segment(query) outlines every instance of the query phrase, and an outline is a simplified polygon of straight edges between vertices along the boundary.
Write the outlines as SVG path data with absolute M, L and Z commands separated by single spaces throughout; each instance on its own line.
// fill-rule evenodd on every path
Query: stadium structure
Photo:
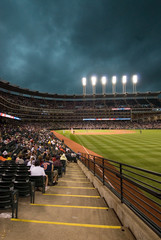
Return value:
M 62 225 L 78 227 L 100 228 L 98 232 L 91 229 L 100 236 L 100 229 L 103 229 L 102 236 L 107 239 L 103 228 L 107 229 L 112 228 L 122 230 L 116 233 L 112 230 L 110 239 L 134 239 L 133 234 L 137 240 L 157 240 L 161 235 L 161 223 L 160 218 L 161 214 L 160 173 L 140 168 L 105 158 L 92 152 L 88 152 L 82 145 L 78 145 L 79 153 L 64 142 L 64 136 L 54 131 L 54 134 L 47 130 L 68 129 L 139 129 L 145 128 L 150 129 L 161 128 L 161 91 L 141 93 L 137 92 L 129 93 L 116 93 L 106 94 L 105 91 L 101 94 L 96 94 L 93 88 L 93 94 L 86 94 L 85 88 L 82 95 L 63 95 L 46 93 L 42 93 L 38 91 L 33 91 L 13 85 L 6 81 L 0 80 L 0 119 L 2 131 L 0 131 L 1 145 L 0 151 L 3 155 L 7 149 L 11 158 L 9 162 L 4 154 L 2 159 L 5 163 L 1 162 L 1 183 L 2 185 L 8 171 L 14 171 L 9 167 L 15 167 L 13 179 L 17 176 L 15 172 L 17 168 L 14 157 L 23 152 L 26 160 L 25 151 L 30 150 L 35 147 L 38 154 L 39 152 L 39 147 L 33 145 L 33 141 L 42 140 L 38 143 L 45 146 L 45 154 L 49 151 L 52 154 L 59 151 L 56 147 L 60 145 L 61 149 L 67 152 L 71 162 L 74 154 L 74 163 L 69 166 L 69 173 L 73 173 L 72 170 L 77 174 L 82 172 L 91 182 L 71 181 L 66 175 L 64 180 L 60 181 L 60 188 L 69 188 L 72 193 L 73 188 L 82 189 L 86 191 L 86 195 L 71 195 L 61 194 L 65 197 L 78 197 L 99 198 L 104 199 L 109 207 L 108 214 L 111 221 L 111 214 L 119 226 L 70 223 L 45 221 L 41 221 L 41 213 L 36 211 L 36 206 L 34 206 L 34 214 L 40 220 L 26 219 L 18 219 L 17 212 L 15 217 L 13 206 L 12 209 L 12 220 L 17 228 L 16 222 L 43 223 L 51 225 L 50 228 L 53 231 L 52 225 Z M 95 220 L 96 212 L 90 213 L 81 209 L 89 206 L 70 206 L 65 205 L 65 207 L 80 208 L 79 216 L 83 215 L 84 218 Z M 95 192 L 97 188 L 100 195 L 91 196 L 90 189 Z M 32 212 L 27 210 L 28 205 L 22 201 L 23 211 Z M 77 185 L 86 183 L 93 185 L 91 187 L 79 186 Z M 59 191 L 55 194 L 57 188 L 54 186 L 52 195 L 60 195 Z M 64 205 L 46 205 L 46 207 L 64 207 Z M 56 219 L 59 212 L 50 211 Z M 51 147 L 51 141 L 52 137 L 57 144 Z M 42 192 L 45 193 L 45 184 L 43 180 L 43 185 Z M 18 210 L 18 192 L 16 200 L 12 207 L 16 202 Z M 61 239 L 60 234 L 64 232 L 60 230 L 57 239 Z M 11 183 L 16 188 L 17 180 Z M 20 182 L 21 191 L 23 186 L 24 182 Z M 27 180 L 27 184 L 31 184 L 32 181 Z M 7 229 L 11 228 L 8 221 Z M 63 177 L 63 171 L 58 175 Z M 71 182 L 76 184 L 76 186 L 71 186 Z M 71 213 L 69 210 L 69 219 L 71 219 Z M 79 198 L 79 205 L 83 203 Z M 106 211 L 104 213 L 105 219 L 107 216 Z M 35 194 L 35 188 L 33 188 L 33 194 Z M 95 239 L 101 239 L 97 235 Z M 32 124 L 34 129 L 29 128 Z M 28 176 L 28 169 L 27 172 L 27 178 L 33 176 Z M 5 135 L 2 142 L 2 135 Z M 94 209 L 101 209 L 94 206 Z M 47 137 L 42 139 L 42 135 Z M 64 230 L 66 235 L 67 229 Z M 4 203 L 0 205 L 4 207 Z M 14 134 L 17 130 L 17 135 Z
M 141 128 L 140 124 L 144 124 L 143 127 L 150 128 L 149 123 L 154 123 L 156 126 L 152 126 L 153 128 L 157 127 L 157 123 L 161 121 L 161 103 L 160 96 L 161 92 L 131 93 L 98 94 L 76 95 L 62 95 L 46 93 L 42 93 L 38 91 L 33 91 L 12 85 L 8 82 L 1 80 L 0 83 L 0 95 L 1 115 L 3 118 L 7 114 L 17 118 L 24 122 L 24 121 L 51 122 L 53 129 L 76 128 Z

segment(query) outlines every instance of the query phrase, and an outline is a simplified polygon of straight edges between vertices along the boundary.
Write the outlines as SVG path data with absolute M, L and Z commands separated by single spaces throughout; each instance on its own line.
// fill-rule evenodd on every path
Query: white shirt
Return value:
M 31 174 L 31 176 L 45 176 L 46 175 L 44 170 L 45 169 L 39 166 L 37 166 L 35 167 L 30 168 Z

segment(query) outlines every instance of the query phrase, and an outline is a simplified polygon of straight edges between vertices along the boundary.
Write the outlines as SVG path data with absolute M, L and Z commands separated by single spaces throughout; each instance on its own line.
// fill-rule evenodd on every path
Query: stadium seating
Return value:
M 35 183 L 35 187 L 38 188 L 42 188 L 42 193 L 45 193 L 45 180 L 44 176 L 29 176 L 30 181 Z
M 18 216 L 18 191 L 13 189 L 13 183 L 8 181 L 7 182 L 5 181 L 0 181 L 0 209 L 2 210 L 6 210 L 11 208 L 12 210 L 12 218 L 17 218 Z

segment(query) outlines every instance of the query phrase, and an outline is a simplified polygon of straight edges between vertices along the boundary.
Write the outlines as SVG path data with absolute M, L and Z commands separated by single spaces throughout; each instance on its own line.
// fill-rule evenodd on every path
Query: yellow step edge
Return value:
M 88 179 L 86 178 L 79 178 L 73 177 L 73 179 L 78 179 L 81 180 L 79 179 L 86 180 Z M 63 177 L 64 179 L 66 178 L 64 177 Z M 69 179 L 69 178 L 68 177 L 68 179 Z
M 50 187 L 57 188 L 67 188 L 80 189 L 96 189 L 93 187 L 80 187 L 66 186 L 52 186 Z
M 76 197 L 89 198 L 100 198 L 100 196 L 96 196 L 82 195 L 78 195 L 64 194 L 45 194 L 47 193 L 43 194 L 43 195 L 52 196 L 59 196 L 72 197 Z
M 70 177 L 76 178 L 77 177 L 84 177 L 84 175 L 66 175 L 64 176 L 69 178 Z
M 68 180 L 70 181 L 66 180 L 59 180 L 59 182 L 67 182 L 80 183 L 85 183 L 90 184 L 92 182 L 86 182 L 76 181 L 72 181 Z
M 106 207 L 99 207 L 85 206 L 77 206 L 63 205 L 59 205 L 45 204 L 31 204 L 29 205 L 36 206 L 40 206 L 55 207 L 70 208 L 74 208 L 89 209 L 93 209 L 104 210 L 108 210 L 108 208 Z
M 92 228 L 96 228 L 111 229 L 121 229 L 121 226 L 116 226 L 102 225 L 86 224 L 72 223 L 58 222 L 42 221 L 35 220 L 19 219 L 11 218 L 11 221 L 20 222 L 36 223 L 45 224 L 61 225 L 68 226 L 84 227 Z

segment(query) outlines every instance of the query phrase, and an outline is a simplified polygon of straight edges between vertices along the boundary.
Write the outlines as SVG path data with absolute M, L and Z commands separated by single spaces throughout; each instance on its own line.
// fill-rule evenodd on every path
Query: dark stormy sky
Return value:
M 0 77 L 4 80 L 8 81 L 12 84 L 38 91 L 62 94 L 82 94 L 82 85 L 81 81 L 82 77 L 87 77 L 87 92 L 91 94 L 92 90 L 90 76 L 96 74 L 97 79 L 96 93 L 101 92 L 100 77 L 105 74 L 108 77 L 107 92 L 112 92 L 111 78 L 114 74 L 118 77 L 116 89 L 117 93 L 122 91 L 121 80 L 122 75 L 127 74 L 128 78 L 127 88 L 127 92 L 132 92 L 132 85 L 131 76 L 134 74 L 139 74 L 139 81 L 137 85 L 137 91 L 161 91 L 161 0 L 0 0 Z

